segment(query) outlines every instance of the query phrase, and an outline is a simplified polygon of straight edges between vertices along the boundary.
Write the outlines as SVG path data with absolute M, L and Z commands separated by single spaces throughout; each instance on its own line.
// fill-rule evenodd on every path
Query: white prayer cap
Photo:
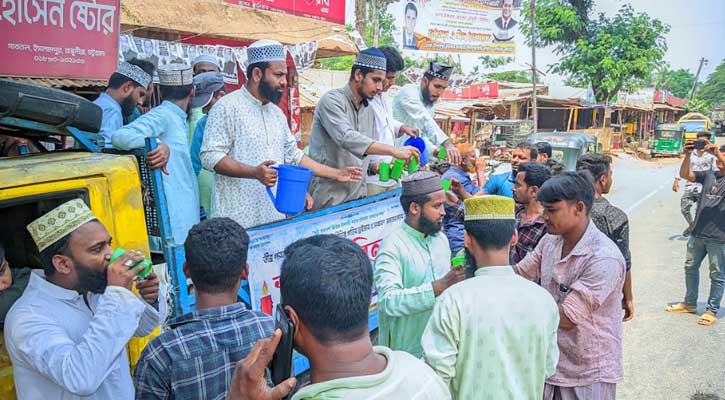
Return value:
M 124 61 L 119 64 L 118 69 L 114 72 L 120 74 L 134 81 L 140 85 L 146 88 L 148 87 L 152 80 L 152 77 L 137 65 L 134 65 Z
M 178 86 L 193 85 L 193 73 L 191 68 L 185 65 L 178 65 L 171 65 L 159 68 L 158 71 L 160 85 L 165 86 Z
M 192 67 L 196 66 L 198 64 L 203 62 L 210 63 L 217 67 L 217 68 L 221 69 L 221 66 L 219 65 L 219 61 L 217 58 L 210 55 L 205 54 L 201 54 L 194 59 L 192 63 Z
M 39 251 L 41 252 L 50 246 L 76 230 L 88 222 L 96 219 L 96 217 L 84 202 L 79 199 L 74 199 L 63 204 L 55 208 L 27 225 L 27 229 L 37 246 Z
M 250 65 L 263 62 L 286 61 L 286 49 L 282 44 L 276 41 L 263 39 L 255 42 L 247 48 L 248 64 Z

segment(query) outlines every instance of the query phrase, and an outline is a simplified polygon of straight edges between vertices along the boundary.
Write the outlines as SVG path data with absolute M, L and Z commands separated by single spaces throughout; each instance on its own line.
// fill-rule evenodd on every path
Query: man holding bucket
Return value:
M 366 171 L 370 160 L 368 156 L 379 155 L 407 161 L 414 157 L 419 157 L 418 149 L 410 147 L 394 147 L 374 139 L 375 114 L 370 104 L 377 94 L 382 93 L 387 67 L 386 55 L 377 48 L 368 48 L 358 54 L 352 68 L 349 82 L 344 87 L 327 92 L 318 102 L 314 115 L 310 144 L 310 156 L 318 162 L 337 168 L 348 166 L 363 167 Z M 330 207 L 367 196 L 367 186 L 365 181 L 354 185 L 345 185 L 332 181 L 315 178 L 312 182 L 311 189 L 315 202 L 315 209 Z
M 261 40 L 252 44 L 247 50 L 249 65 L 247 69 L 247 81 L 244 87 L 220 99 L 210 111 L 200 154 L 203 167 L 216 173 L 211 213 L 215 217 L 229 217 L 246 228 L 262 225 L 284 218 L 284 214 L 275 209 L 274 202 L 266 200 L 265 187 L 273 187 L 277 182 L 277 172 L 273 164 L 291 164 L 310 169 L 316 176 L 334 180 L 343 185 L 360 181 L 363 171 L 359 168 L 334 169 L 320 164 L 305 156 L 297 146 L 282 110 L 276 104 L 282 99 L 287 83 L 286 49 L 277 41 Z M 311 208 L 311 197 L 307 195 L 307 208 Z

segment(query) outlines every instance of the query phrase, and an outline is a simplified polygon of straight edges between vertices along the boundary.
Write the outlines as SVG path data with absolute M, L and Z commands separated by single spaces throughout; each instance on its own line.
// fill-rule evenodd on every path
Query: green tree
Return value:
M 504 82 L 529 83 L 531 83 L 531 73 L 527 71 L 506 71 L 502 72 L 484 74 L 486 78 L 492 80 Z
M 609 18 L 603 14 L 593 16 L 593 0 L 537 0 L 536 7 L 537 37 L 533 39 L 529 22 L 519 25 L 524 33 L 529 44 L 535 42 L 537 47 L 554 46 L 556 54 L 560 57 L 560 61 L 553 66 L 553 71 L 568 76 L 577 86 L 584 87 L 591 85 L 598 101 L 608 103 L 620 90 L 629 91 L 637 90 L 650 82 L 652 73 L 661 61 L 667 49 L 665 35 L 670 28 L 659 20 L 651 18 L 645 13 L 638 13 L 628 4 L 622 6 L 615 16 Z M 525 21 L 530 21 L 531 15 L 530 6 L 522 6 Z
M 705 83 L 700 85 L 695 97 L 701 99 L 707 104 L 708 108 L 713 108 L 725 103 L 725 58 L 716 69 L 709 76 Z
M 685 104 L 685 108 L 687 112 L 698 112 L 707 115 L 710 110 L 710 106 L 707 101 L 695 97 Z
M 668 65 L 665 64 L 657 69 L 653 77 L 651 85 L 660 90 L 667 90 L 675 96 L 682 98 L 686 98 L 688 97 L 695 79 L 695 75 L 686 69 L 671 70 Z
M 513 61 L 513 57 L 494 57 L 489 55 L 479 56 L 480 65 L 484 68 L 494 69 L 504 65 L 508 64 Z

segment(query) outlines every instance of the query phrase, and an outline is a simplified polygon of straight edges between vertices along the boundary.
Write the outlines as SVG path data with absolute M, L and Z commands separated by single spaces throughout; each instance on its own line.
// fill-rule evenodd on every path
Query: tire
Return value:
M 85 131 L 96 133 L 100 130 L 102 118 L 102 111 L 99 106 L 77 95 L 57 89 L 49 88 L 37 85 L 0 79 L 0 116 L 9 116 L 57 126 L 63 124 Z M 16 108 L 8 115 L 3 115 L 14 107 Z

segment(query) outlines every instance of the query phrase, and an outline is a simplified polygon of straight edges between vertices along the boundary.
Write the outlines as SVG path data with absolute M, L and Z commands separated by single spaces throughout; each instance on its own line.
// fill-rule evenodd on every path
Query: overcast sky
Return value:
M 664 60 L 676 68 L 684 68 L 696 73 L 699 58 L 705 57 L 709 62 L 700 74 L 703 81 L 725 58 L 725 0 L 595 0 L 596 11 L 612 15 L 624 4 L 630 3 L 636 11 L 643 11 L 669 25 L 671 29 L 667 37 L 668 50 Z M 557 58 L 550 49 L 537 49 L 537 63 L 540 70 L 545 70 L 546 65 L 556 62 Z M 515 65 L 522 69 L 524 64 L 531 61 L 531 50 L 519 42 L 517 49 Z M 462 56 L 464 69 L 468 70 L 478 63 L 477 56 Z M 347 0 L 347 24 L 354 24 L 354 0 Z M 544 80 L 549 84 L 555 84 L 560 78 L 550 75 Z

